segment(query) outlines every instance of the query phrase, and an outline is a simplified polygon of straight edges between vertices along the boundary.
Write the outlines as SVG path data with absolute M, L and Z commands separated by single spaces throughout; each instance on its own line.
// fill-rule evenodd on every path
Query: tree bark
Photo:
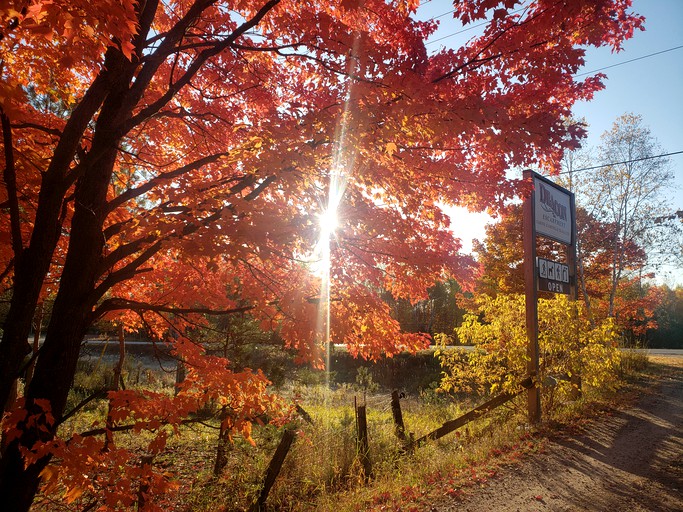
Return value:
M 74 210 L 67 254 L 51 318 L 46 331 L 46 338 L 35 366 L 33 377 L 25 392 L 26 406 L 30 414 L 41 414 L 41 410 L 34 405 L 36 400 L 48 400 L 52 414 L 58 423 L 63 413 L 75 372 L 83 337 L 92 320 L 92 293 L 97 282 L 104 243 L 103 224 L 106 216 L 107 194 L 117 152 L 116 132 L 107 123 L 115 122 L 118 97 L 114 86 L 102 108 L 91 153 L 98 155 L 91 167 L 85 168 L 76 184 Z M 7 509 L 18 512 L 28 511 L 38 489 L 40 472 L 49 462 L 48 456 L 25 469 L 20 447 L 32 448 L 37 441 L 47 442 L 55 437 L 56 428 L 40 423 L 35 429 L 28 429 L 24 424 L 19 438 L 10 443 L 0 462 L 0 497 Z M 8 319 L 8 325 L 13 328 L 12 336 L 23 338 L 24 356 L 28 347 L 27 336 L 42 282 L 35 276 L 32 291 L 23 314 L 28 316 L 28 321 L 17 326 L 18 319 Z M 121 70 L 122 57 L 109 60 L 109 71 Z M 118 91 L 126 87 L 127 73 L 118 73 Z M 55 238 L 52 249 L 42 262 L 46 274 L 56 242 Z M 15 285 L 15 295 L 22 295 L 22 288 Z
M 44 303 L 41 303 L 37 305 L 34 321 L 34 335 L 32 349 L 32 359 L 26 371 L 26 386 L 30 385 L 35 367 L 35 364 L 39 348 L 44 308 Z
M 17 254 L 14 255 L 15 265 L 13 292 L 0 343 L 0 405 L 4 406 L 10 393 L 13 381 L 18 375 L 23 359 L 31 350 L 27 340 L 40 292 L 51 263 L 54 252 L 61 235 L 62 219 L 61 214 L 65 194 L 71 185 L 67 175 L 84 131 L 107 95 L 109 77 L 117 74 L 108 72 L 105 65 L 105 70 L 96 78 L 82 100 L 69 117 L 50 162 L 42 177 L 34 223 L 29 244 Z M 109 55 L 115 54 L 110 50 Z

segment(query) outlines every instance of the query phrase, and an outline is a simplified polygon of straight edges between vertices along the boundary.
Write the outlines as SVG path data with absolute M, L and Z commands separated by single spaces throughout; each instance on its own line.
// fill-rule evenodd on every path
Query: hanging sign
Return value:
M 555 262 L 541 258 L 538 258 L 537 266 L 538 270 L 537 290 L 555 293 L 570 294 L 569 266 L 568 265 Z
M 567 190 L 557 186 L 535 174 L 533 179 L 535 210 L 534 220 L 536 233 L 567 245 L 572 245 L 572 238 L 573 212 L 571 206 L 571 195 Z

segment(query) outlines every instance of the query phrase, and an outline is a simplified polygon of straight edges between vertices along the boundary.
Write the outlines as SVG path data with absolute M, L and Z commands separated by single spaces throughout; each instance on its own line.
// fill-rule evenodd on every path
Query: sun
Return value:
M 336 207 L 330 207 L 318 215 L 318 223 L 320 230 L 320 241 L 324 244 L 329 242 L 339 225 L 339 221 Z

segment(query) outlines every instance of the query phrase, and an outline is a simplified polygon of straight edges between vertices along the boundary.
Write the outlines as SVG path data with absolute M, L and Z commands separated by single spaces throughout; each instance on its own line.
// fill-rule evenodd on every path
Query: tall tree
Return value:
M 568 174 L 578 202 L 600 221 L 614 226 L 615 234 L 610 238 L 611 248 L 610 275 L 608 295 L 608 316 L 615 316 L 617 299 L 620 285 L 624 280 L 640 280 L 648 269 L 653 269 L 664 260 L 670 258 L 677 250 L 671 243 L 671 224 L 656 220 L 669 217 L 672 212 L 667 193 L 673 185 L 673 174 L 666 158 L 657 158 L 663 151 L 644 123 L 642 117 L 634 114 L 625 114 L 617 119 L 612 128 L 603 134 L 597 157 L 601 166 L 587 172 L 573 173 L 570 167 Z M 628 248 L 639 247 L 647 249 L 646 253 L 638 254 Z
M 444 282 L 438 282 L 428 290 L 428 298 L 413 304 L 408 300 L 404 299 L 397 300 L 389 293 L 383 293 L 383 299 L 391 308 L 393 317 L 397 319 L 403 332 L 418 332 L 429 333 L 432 337 L 436 334 L 446 334 L 450 336 L 454 333 L 454 329 L 460 325 L 465 310 L 458 306 L 457 297 L 463 293 L 459 284 L 454 280 L 449 280 Z
M 576 212 L 578 257 L 577 266 L 577 277 L 579 289 L 579 298 L 586 306 L 586 317 L 593 327 L 608 317 L 616 317 L 622 336 L 622 342 L 630 344 L 633 340 L 641 339 L 647 329 L 653 328 L 654 309 L 661 295 L 658 288 L 643 285 L 643 274 L 632 273 L 632 269 L 642 269 L 646 259 L 646 251 L 632 240 L 625 241 L 619 248 L 622 267 L 630 272 L 630 276 L 623 275 L 618 282 L 616 292 L 613 297 L 613 268 L 615 245 L 614 241 L 618 234 L 616 223 L 606 223 L 597 219 L 581 206 L 577 206 Z M 523 245 L 522 236 L 522 209 L 520 205 L 511 205 L 504 211 L 500 221 L 487 226 L 485 240 L 474 244 L 481 270 L 476 290 L 480 294 L 491 296 L 514 294 L 522 294 L 524 290 Z M 564 259 L 564 246 L 539 236 L 537 242 L 537 256 L 557 261 Z
M 683 287 L 679 286 L 673 289 L 663 284 L 661 291 L 663 296 L 661 301 L 657 306 L 655 313 L 655 319 L 657 323 L 657 328 L 648 334 L 647 341 L 649 347 L 658 348 L 683 348 Z
M 164 488 L 147 457 L 132 465 L 133 455 L 113 446 L 110 428 L 100 445 L 82 437 L 60 441 L 58 427 L 72 412 L 64 410 L 84 332 L 92 322 L 109 314 L 144 326 L 170 343 L 189 371 L 174 401 L 150 392 L 109 392 L 112 428 L 147 428 L 158 433 L 148 452 L 164 449 L 159 424 L 178 422 L 210 399 L 231 407 L 223 426 L 249 437 L 250 421 L 272 405 L 263 374 L 234 371 L 224 359 L 206 356 L 182 333 L 205 314 L 222 315 L 247 310 L 308 359 L 319 360 L 316 297 L 322 297 L 320 281 L 303 263 L 320 234 L 318 216 L 329 204 L 339 211 L 340 225 L 330 246 L 331 277 L 337 298 L 332 311 L 332 336 L 366 357 L 422 346 L 423 337 L 400 333 L 377 289 L 411 300 L 425 299 L 428 287 L 444 276 L 467 280 L 471 261 L 461 257 L 439 204 L 495 209 L 518 188 L 504 173 L 509 166 L 555 166 L 564 149 L 575 147 L 583 129 L 562 123 L 576 100 L 589 99 L 602 85 L 600 76 L 574 80 L 588 45 L 617 48 L 643 21 L 628 11 L 630 0 L 593 0 L 579 3 L 538 0 L 531 2 L 472 0 L 454 3 L 454 19 L 464 24 L 487 22 L 482 34 L 458 49 L 427 54 L 424 43 L 437 24 L 413 20 L 418 0 L 239 0 L 158 1 L 2 0 L 0 115 L 3 145 L 2 282 L 12 295 L 0 345 L 0 402 L 12 410 L 5 424 L 8 444 L 0 462 L 0 498 L 8 510 L 28 510 L 42 475 L 54 490 L 56 474 L 72 499 L 93 482 L 79 465 L 73 472 L 43 471 L 56 452 L 64 465 L 76 461 L 112 470 L 96 482 L 110 482 L 118 490 L 127 481 L 133 497 L 110 493 L 104 504 L 149 506 L 154 487 Z M 48 279 L 56 283 L 54 306 L 30 382 L 21 401 L 7 404 L 14 380 L 23 370 L 31 321 Z

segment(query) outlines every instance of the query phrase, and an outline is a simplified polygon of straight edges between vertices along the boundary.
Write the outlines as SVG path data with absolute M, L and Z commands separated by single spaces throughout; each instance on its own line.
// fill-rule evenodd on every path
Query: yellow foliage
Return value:
M 467 315 L 457 333 L 463 343 L 474 346 L 472 351 L 441 349 L 438 354 L 445 373 L 440 387 L 446 391 L 477 391 L 489 393 L 519 390 L 518 384 L 527 377 L 527 342 L 525 320 L 525 299 L 524 295 L 481 296 L 477 301 L 478 311 Z M 620 355 L 616 345 L 616 334 L 613 323 L 609 318 L 592 328 L 581 303 L 568 301 L 564 295 L 549 300 L 541 299 L 538 304 L 539 330 L 540 383 L 552 386 L 553 398 L 561 398 L 571 391 L 570 377 L 579 375 L 584 386 L 614 388 L 617 384 L 617 371 Z

